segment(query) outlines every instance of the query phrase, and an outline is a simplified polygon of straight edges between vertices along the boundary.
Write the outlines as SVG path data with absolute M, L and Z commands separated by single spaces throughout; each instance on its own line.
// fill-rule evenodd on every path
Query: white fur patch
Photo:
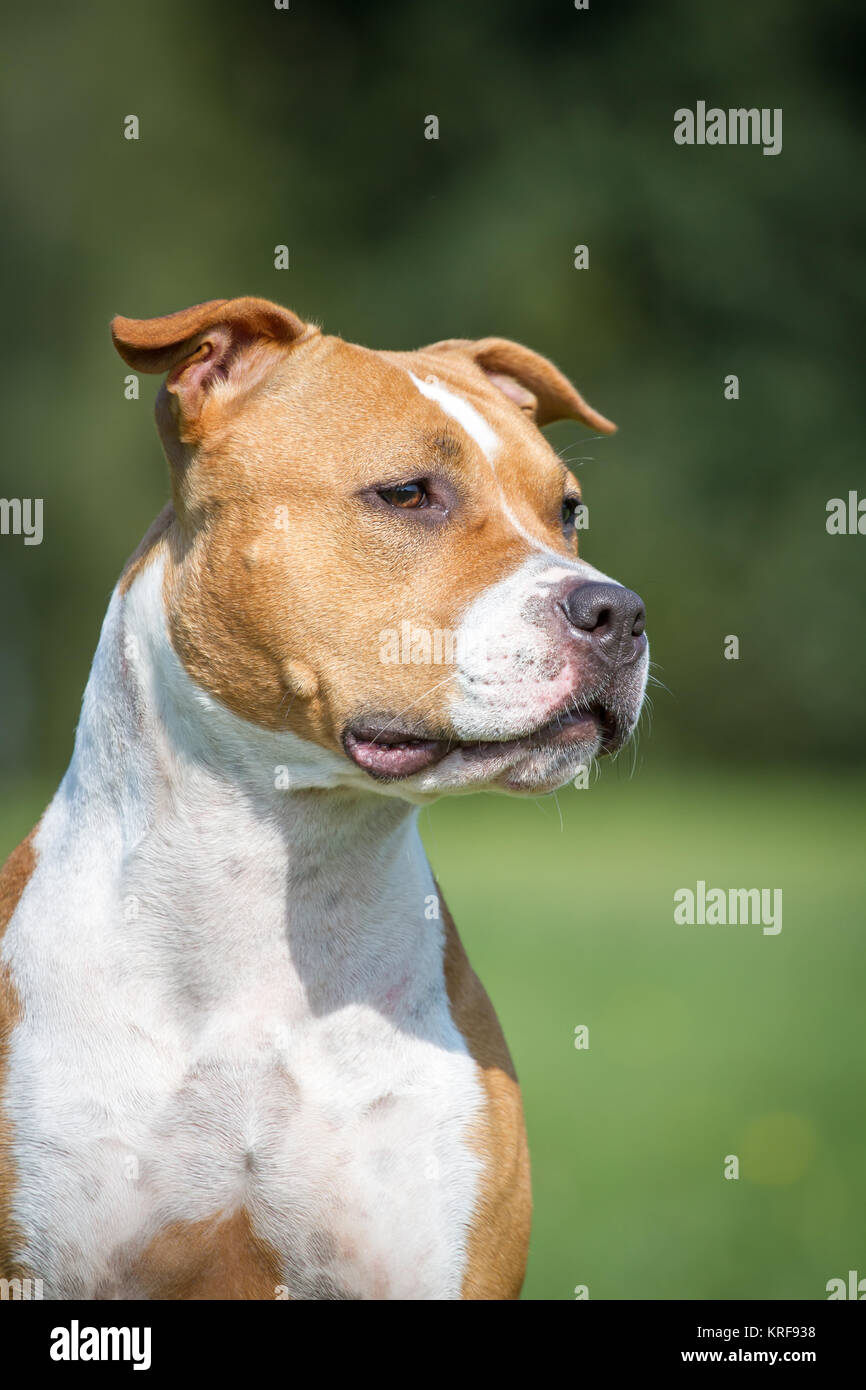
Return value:
M 417 388 L 425 397 L 437 403 L 447 415 L 455 420 L 477 444 L 487 459 L 492 462 L 500 448 L 500 439 L 474 406 L 436 381 L 422 381 L 412 373 L 408 373 Z

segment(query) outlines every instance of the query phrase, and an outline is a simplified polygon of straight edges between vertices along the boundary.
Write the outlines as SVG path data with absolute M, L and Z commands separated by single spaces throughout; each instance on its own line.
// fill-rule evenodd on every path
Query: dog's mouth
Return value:
M 629 730 L 613 708 L 597 701 L 579 709 L 565 709 L 535 729 L 517 738 L 501 739 L 462 740 L 455 737 L 423 737 L 402 731 L 394 724 L 377 727 L 369 723 L 347 727 L 342 738 L 346 755 L 373 778 L 391 781 L 407 778 L 430 769 L 458 749 L 465 759 L 496 762 L 538 750 L 585 743 L 596 757 L 614 751 L 626 741 Z

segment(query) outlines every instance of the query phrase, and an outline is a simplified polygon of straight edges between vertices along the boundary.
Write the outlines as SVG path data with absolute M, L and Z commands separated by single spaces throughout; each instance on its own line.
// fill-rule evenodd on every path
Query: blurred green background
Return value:
M 113 313 L 148 317 L 216 296 L 268 295 L 351 340 L 398 349 L 452 336 L 508 335 L 552 356 L 621 431 L 603 442 L 563 423 L 549 436 L 575 459 L 591 514 L 581 553 L 643 594 L 658 677 L 652 728 L 587 790 L 526 803 L 485 797 L 440 804 L 422 816 L 426 841 L 468 948 L 497 1005 L 525 1087 L 538 1209 L 527 1297 L 566 1298 L 583 1282 L 593 1297 L 821 1297 L 827 1280 L 857 1266 L 865 1276 L 862 865 L 866 679 L 862 537 L 826 534 L 826 501 L 865 486 L 857 392 L 864 290 L 864 190 L 858 171 L 862 104 L 855 65 L 866 17 L 853 3 L 638 4 L 497 3 L 241 4 L 221 0 L 71 7 L 50 2 L 3 17 L 3 422 L 0 496 L 44 498 L 45 542 L 37 548 L 0 536 L 1 854 L 27 831 L 63 772 L 102 615 L 118 571 L 168 493 L 151 413 L 155 379 L 130 403 L 106 328 Z M 784 929 L 674 927 L 672 893 L 701 879 L 722 886 L 783 887 Z M 783 152 L 674 145 L 673 112 L 697 104 L 783 108 Z M 741 1156 L 740 1181 L 721 1178 L 726 1153 Z M 574 1025 L 590 1025 L 590 1050 L 573 1049 Z M 289 245 L 290 270 L 273 269 L 275 245 Z M 727 634 L 740 636 L 740 660 L 722 658 Z M 140 117 L 140 140 L 122 138 L 126 115 Z M 589 245 L 590 269 L 573 269 L 575 245 Z M 728 373 L 740 377 L 740 400 L 722 395 Z M 423 138 L 428 114 L 440 118 L 439 141 Z

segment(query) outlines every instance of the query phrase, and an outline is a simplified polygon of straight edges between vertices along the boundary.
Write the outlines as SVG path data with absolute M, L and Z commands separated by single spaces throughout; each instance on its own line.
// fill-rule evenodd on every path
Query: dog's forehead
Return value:
M 425 455 L 441 454 L 443 441 L 452 467 L 482 479 L 494 472 L 500 487 L 520 487 L 525 480 L 559 478 L 563 470 L 558 457 L 533 422 L 499 391 L 470 360 L 452 352 L 373 350 L 324 334 L 310 344 L 286 354 L 268 387 L 246 414 L 245 428 L 271 434 L 281 448 L 290 434 L 293 447 L 300 442 L 304 453 L 317 450 L 375 469 L 378 458 L 386 472 L 423 464 Z
M 459 352 L 421 349 L 414 352 L 383 352 L 378 354 L 406 375 L 417 393 L 427 401 L 435 417 L 450 422 L 462 437 L 471 440 L 490 465 L 494 465 L 502 483 L 507 480 L 511 464 L 518 474 L 546 463 L 556 465 L 557 456 L 531 419 L 512 402 L 469 357 Z

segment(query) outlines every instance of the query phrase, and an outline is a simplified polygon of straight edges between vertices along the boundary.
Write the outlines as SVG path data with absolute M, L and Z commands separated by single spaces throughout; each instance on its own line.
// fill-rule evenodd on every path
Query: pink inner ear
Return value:
M 219 325 L 209 330 L 196 349 L 172 369 L 166 380 L 166 388 L 182 397 L 186 413 L 192 413 L 192 408 L 200 402 L 207 388 L 216 380 L 225 378 L 232 344 L 232 334 L 227 325 Z
M 537 398 L 515 378 L 502 373 L 486 371 L 489 380 L 509 398 L 517 404 L 521 410 L 534 413 L 537 406 Z

